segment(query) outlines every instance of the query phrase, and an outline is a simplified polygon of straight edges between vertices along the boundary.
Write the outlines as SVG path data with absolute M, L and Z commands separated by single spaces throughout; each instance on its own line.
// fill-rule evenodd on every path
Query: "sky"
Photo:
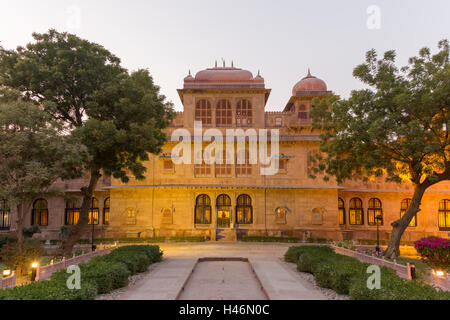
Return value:
M 81 37 L 102 45 L 121 59 L 122 65 L 131 71 L 143 68 L 148 69 L 168 100 L 174 103 L 175 109 L 181 111 L 183 107 L 175 89 L 183 87 L 183 79 L 190 69 L 193 75 L 200 70 L 214 66 L 216 59 L 220 65 L 223 57 L 228 67 L 234 60 L 234 66 L 248 70 L 256 75 L 259 69 L 265 79 L 266 87 L 273 90 L 265 108 L 271 111 L 282 110 L 288 101 L 294 84 L 305 76 L 309 66 L 312 74 L 324 80 L 330 90 L 346 98 L 353 89 L 362 88 L 362 84 L 352 76 L 353 68 L 364 61 L 365 52 L 374 48 L 381 54 L 386 50 L 396 49 L 398 66 L 406 65 L 408 58 L 417 54 L 419 49 L 426 46 L 436 52 L 438 40 L 450 38 L 450 0 L 417 1 L 413 0 L 339 0 L 238 0 L 161 0 L 157 1 L 141 0 L 39 0 L 18 0 L 10 1 L 0 0 L 0 44 L 8 50 L 32 41 L 32 32 L 44 32 L 51 28 L 76 34 Z

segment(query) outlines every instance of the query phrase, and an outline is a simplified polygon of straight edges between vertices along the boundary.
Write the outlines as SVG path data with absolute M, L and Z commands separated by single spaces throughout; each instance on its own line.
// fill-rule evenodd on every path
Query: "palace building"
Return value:
M 392 228 L 390 224 L 399 218 L 407 209 L 413 193 L 410 184 L 387 183 L 382 179 L 366 182 L 354 180 L 339 184 L 332 180 L 325 182 L 320 177 L 310 178 L 311 163 L 309 155 L 318 149 L 319 132 L 313 128 L 310 112 L 313 97 L 324 98 L 329 92 L 326 83 L 309 72 L 292 87 L 292 95 L 282 111 L 264 111 L 271 90 L 265 87 L 264 79 L 259 73 L 255 76 L 249 71 L 234 67 L 216 66 L 184 78 L 183 88 L 177 90 L 183 107 L 167 130 L 168 140 L 160 155 L 150 155 L 145 180 L 130 179 L 126 184 L 114 179 L 102 178 L 97 187 L 90 211 L 96 237 L 135 237 L 203 235 L 212 240 L 239 240 L 242 235 L 291 236 L 334 239 L 375 239 L 378 220 L 381 239 L 388 239 Z M 225 134 L 227 129 L 279 130 L 279 171 L 273 175 L 261 175 L 261 162 L 252 165 L 246 150 L 244 163 L 212 163 L 173 164 L 171 151 L 180 140 L 170 139 L 173 131 L 184 128 L 194 135 L 194 121 L 201 121 L 203 131 L 213 128 Z M 46 239 L 58 239 L 62 226 L 77 223 L 80 201 L 80 187 L 86 185 L 89 176 L 71 181 L 58 181 L 54 186 L 65 190 L 65 197 L 52 196 L 36 199 L 27 219 L 27 225 L 40 224 L 42 232 L 40 236 Z M 423 197 L 421 209 L 403 235 L 403 240 L 413 240 L 429 235 L 447 237 L 450 230 L 450 182 L 442 182 L 430 188 Z M 0 233 L 15 229 L 14 212 L 4 200 L 0 205 Z M 208 142 L 202 142 L 205 148 Z

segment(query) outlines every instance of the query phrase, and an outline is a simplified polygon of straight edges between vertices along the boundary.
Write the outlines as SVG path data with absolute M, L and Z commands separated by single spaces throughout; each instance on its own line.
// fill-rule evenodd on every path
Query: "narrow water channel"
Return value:
M 242 261 L 200 261 L 197 265 L 178 300 L 193 300 L 197 299 L 202 300 L 265 300 L 268 299 L 260 287 L 259 282 L 253 272 L 248 262 Z

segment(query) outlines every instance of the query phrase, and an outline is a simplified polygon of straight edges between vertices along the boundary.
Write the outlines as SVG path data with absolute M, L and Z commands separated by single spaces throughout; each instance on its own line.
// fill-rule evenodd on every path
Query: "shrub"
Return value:
M 38 281 L 26 285 L 0 290 L 0 300 L 93 300 L 97 294 L 96 286 L 88 282 L 83 283 L 80 290 L 71 290 L 67 288 L 65 281 Z
M 85 264 L 79 264 L 81 274 L 82 288 L 87 282 L 95 285 L 99 294 L 106 293 L 125 286 L 128 284 L 128 277 L 130 276 L 130 272 L 125 264 L 119 262 L 93 261 L 91 261 Z M 51 280 L 62 282 L 66 283 L 67 279 L 70 276 L 65 269 L 52 274 Z
M 205 237 L 203 236 L 172 236 L 171 238 L 170 236 L 170 241 L 177 242 L 203 242 L 205 241 Z
M 414 244 L 416 249 L 420 255 L 422 261 L 429 265 L 432 269 L 450 270 L 450 240 L 442 238 L 430 236 L 431 237 L 424 238 L 417 240 Z
M 288 237 L 268 236 L 254 236 L 242 235 L 241 241 L 246 242 L 274 242 L 293 243 L 302 242 L 302 238 L 296 237 Z
M 119 242 L 126 243 L 148 243 L 163 242 L 165 241 L 165 237 L 146 237 L 142 238 L 118 238 Z
M 414 299 L 450 299 L 450 293 L 441 290 L 437 290 L 433 287 L 419 281 L 408 281 L 398 277 L 394 270 L 386 267 L 380 267 L 381 273 L 381 289 L 375 289 L 371 290 L 367 288 L 367 283 L 368 275 L 366 271 L 369 264 L 363 263 L 354 258 L 337 254 L 333 252 L 331 248 L 323 246 L 300 246 L 289 248 L 285 255 L 285 261 L 297 262 L 297 271 L 312 273 L 315 277 L 316 282 L 319 286 L 332 289 L 340 294 L 349 294 L 351 299 L 359 300 Z
M 39 227 L 40 226 L 36 224 L 29 227 L 23 227 L 22 230 L 23 236 L 26 238 L 32 238 L 32 236 L 36 233 L 41 233 L 41 231 Z
M 61 300 L 94 299 L 98 293 L 106 293 L 127 285 L 129 276 L 133 273 L 145 271 L 151 263 L 162 260 L 162 252 L 158 246 L 138 245 L 119 247 L 107 255 L 97 257 L 84 264 L 79 265 L 81 273 L 81 290 L 71 290 L 67 288 L 66 282 L 70 274 L 67 273 L 66 269 L 55 272 L 49 281 L 41 281 L 22 286 L 9 289 L 0 290 L 0 300 L 14 300 L 18 299 Z

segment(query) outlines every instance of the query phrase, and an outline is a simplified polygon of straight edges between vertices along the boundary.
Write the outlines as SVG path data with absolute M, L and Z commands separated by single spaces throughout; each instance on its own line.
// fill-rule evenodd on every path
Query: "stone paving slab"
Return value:
M 292 271 L 285 267 L 281 261 L 273 260 L 265 260 L 249 259 L 250 262 L 267 294 L 271 300 L 326 300 L 327 298 L 320 292 L 312 290 L 304 286 L 294 274 L 292 274 Z
M 182 288 L 185 281 L 191 272 L 197 260 L 196 258 L 180 258 L 174 257 L 172 258 L 168 258 L 159 263 L 157 267 L 131 291 L 124 294 L 121 298 L 123 300 L 174 300 Z
M 194 273 L 190 280 L 186 282 L 199 258 L 216 257 L 237 257 L 248 258 L 268 297 L 273 300 L 319 300 L 328 299 L 319 291 L 308 288 L 296 274 L 285 265 L 281 260 L 288 247 L 293 244 L 228 243 L 178 243 L 170 244 L 159 244 L 164 253 L 164 260 L 133 288 L 121 295 L 120 299 L 127 300 L 175 300 L 184 286 L 191 289 L 191 296 L 181 294 L 179 298 L 184 299 L 239 299 L 246 300 L 250 298 L 240 293 L 239 285 L 232 278 L 234 274 L 242 276 L 255 277 L 253 273 L 247 273 L 243 268 L 228 267 L 222 270 L 213 268 L 214 263 L 209 264 L 199 263 L 201 269 L 206 266 L 207 273 Z M 227 270 L 227 274 L 222 274 L 222 278 L 230 286 L 220 287 L 220 272 Z M 199 290 L 201 286 L 209 283 L 208 290 L 211 294 L 205 294 L 204 288 Z M 236 296 L 230 295 L 233 289 L 231 286 L 232 282 L 236 288 Z M 196 280 L 199 286 L 195 289 Z

